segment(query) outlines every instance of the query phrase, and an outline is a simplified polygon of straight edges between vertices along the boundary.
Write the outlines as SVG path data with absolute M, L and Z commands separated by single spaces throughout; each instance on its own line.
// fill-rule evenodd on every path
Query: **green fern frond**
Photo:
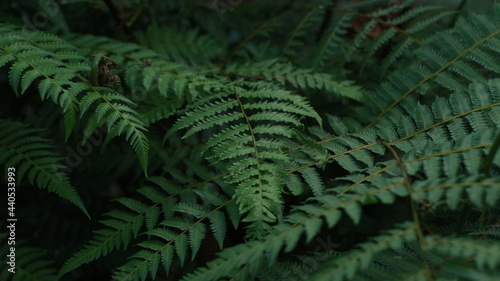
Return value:
M 59 276 L 62 276 L 84 264 L 88 263 L 108 254 L 112 251 L 123 248 L 126 249 L 129 245 L 131 240 L 135 239 L 147 221 L 146 225 L 151 229 L 157 224 L 158 218 L 158 208 L 156 204 L 152 206 L 147 206 L 137 201 L 127 198 L 123 198 L 116 200 L 129 209 L 128 211 L 118 210 L 107 213 L 110 218 L 101 222 L 106 228 L 95 231 L 90 243 L 87 245 L 66 262 L 59 272 Z M 145 192 L 147 197 L 155 196 L 156 199 L 165 200 L 161 193 L 157 193 L 154 189 L 149 193 Z
M 87 35 L 83 36 L 79 35 L 69 35 L 64 38 L 74 45 L 78 47 L 82 55 L 89 56 L 93 53 L 102 52 L 108 55 L 110 59 L 116 62 L 118 66 L 118 71 L 124 72 L 125 82 L 132 92 L 138 91 L 141 87 L 147 91 L 155 90 L 161 95 L 167 97 L 175 96 L 175 99 L 169 99 L 173 103 L 178 103 L 179 96 L 190 94 L 192 98 L 197 97 L 204 84 L 213 85 L 214 81 L 209 82 L 204 76 L 196 73 L 197 70 L 191 68 L 188 64 L 178 61 L 173 62 L 169 59 L 150 49 L 141 45 L 121 42 L 107 38 Z
M 423 31 L 428 30 L 429 26 L 437 26 L 442 19 L 448 17 L 454 13 L 453 11 L 441 11 L 443 7 L 435 6 L 419 6 L 411 9 L 407 12 L 393 20 L 388 21 L 395 26 L 410 22 L 410 26 L 406 27 L 404 36 L 404 39 L 399 41 L 392 49 L 388 56 L 384 60 L 382 64 L 382 71 L 385 72 L 396 63 L 399 58 L 403 56 L 405 52 L 415 46 L 427 39 L 428 35 Z M 366 47 L 367 51 L 367 55 L 365 57 L 365 61 L 368 61 L 370 55 L 372 55 L 394 36 L 396 35 L 395 29 L 391 28 L 383 32 L 383 34 L 376 38 Z M 421 15 L 426 12 L 426 17 L 418 22 L 411 22 Z
M 130 107 L 130 102 L 124 97 L 110 89 L 97 87 L 89 82 L 80 72 L 89 71 L 91 67 L 86 59 L 76 54 L 75 48 L 56 36 L 38 32 L 28 32 L 25 39 L 12 30 L 4 28 L 3 40 L 0 44 L 2 52 L 2 66 L 11 61 L 12 65 L 9 74 L 9 79 L 11 86 L 17 94 L 23 94 L 36 79 L 41 79 L 38 85 L 39 94 L 43 99 L 50 98 L 57 104 L 61 106 L 65 115 L 66 138 L 70 135 L 76 122 L 76 115 L 79 110 L 81 116 L 89 110 L 92 104 L 98 104 L 96 108 L 97 118 L 91 118 L 94 122 L 88 125 L 87 137 L 92 130 L 106 124 L 109 131 L 108 139 L 125 134 L 127 139 L 137 153 L 144 171 L 147 173 L 147 168 L 149 145 L 148 140 L 144 134 L 145 128 L 143 123 L 137 118 L 137 114 Z
M 142 64 L 132 63 L 127 67 L 126 74 L 126 81 L 133 91 L 141 86 L 148 91 L 155 91 L 160 95 L 169 98 L 173 102 L 186 100 L 191 102 L 205 93 L 223 86 L 215 80 L 208 78 L 201 74 L 196 70 L 182 64 L 174 63 L 170 63 L 159 60 L 154 62 L 149 67 Z
M 131 239 L 136 237 L 142 226 L 144 221 L 144 217 L 135 215 L 133 213 L 120 211 L 115 211 L 107 214 L 113 219 L 101 221 L 102 224 L 108 227 L 108 228 L 95 231 L 90 243 L 68 260 L 60 270 L 58 276 L 60 277 L 77 268 L 84 264 L 91 262 L 105 256 L 115 249 L 127 248 Z
M 223 45 L 212 37 L 200 34 L 199 30 L 190 30 L 182 32 L 176 32 L 170 29 L 154 27 L 150 27 L 146 31 L 136 33 L 136 37 L 141 45 L 150 47 L 151 49 L 155 50 L 167 60 L 173 62 L 182 63 L 194 66 L 198 66 L 209 63 L 214 59 L 221 55 L 225 51 L 222 47 Z
M 113 1 L 89 2 L 88 9 L 67 2 L 59 17 L 81 11 L 111 14 L 99 18 L 100 34 L 114 34 L 130 43 L 100 36 L 68 34 L 59 36 L 48 34 L 65 27 L 88 32 L 88 28 L 78 23 L 62 26 L 56 24 L 45 33 L 25 30 L 0 23 L 0 82 L 17 95 L 6 95 L 7 104 L 0 104 L 0 154 L 0 164 L 15 167 L 20 177 L 70 200 L 85 211 L 56 157 L 53 146 L 20 123 L 6 120 L 36 121 L 33 126 L 58 132 L 59 111 L 64 114 L 66 141 L 90 140 L 93 130 L 108 131 L 103 143 L 104 157 L 92 154 L 74 176 L 84 183 L 93 178 L 85 199 L 93 202 L 94 195 L 118 198 L 88 243 L 68 260 L 53 279 L 79 276 L 90 279 L 86 269 L 126 251 L 126 259 L 105 267 L 114 280 L 144 281 L 169 278 L 187 280 L 320 280 L 393 281 L 496 280 L 500 269 L 498 234 L 500 183 L 500 106 L 500 4 L 485 3 L 473 4 L 489 10 L 483 15 L 466 15 L 467 0 L 454 11 L 413 0 L 327 1 L 283 1 L 283 5 L 245 1 L 218 1 L 201 5 L 179 0 L 163 1 L 134 1 L 115 7 Z M 23 104 L 28 93 L 40 94 L 42 109 Z M 123 135 L 138 157 L 138 162 L 130 152 L 111 140 Z M 317 250 L 326 236 L 338 242 L 338 248 Z M 138 163 L 152 176 L 143 187 Z M 212 20 L 222 13 L 233 16 L 231 24 Z M 0 10 L 19 11 L 14 5 L 0 4 Z M 69 254 L 62 244 L 56 252 L 62 256 Z M 50 233 L 39 237 L 35 231 L 33 238 L 44 240 Z M 68 138 L 75 129 L 84 131 Z M 107 27 L 115 19 L 116 29 Z
M 182 101 L 179 99 L 167 99 L 161 96 L 149 94 L 146 92 L 141 94 L 147 95 L 146 96 L 141 107 L 137 109 L 137 112 L 143 121 L 146 127 L 161 120 L 165 119 L 175 114 L 178 109 L 183 105 Z
M 366 194 L 333 196 L 329 195 L 318 197 L 317 204 L 302 205 L 297 207 L 296 211 L 287 216 L 284 223 L 276 226 L 271 231 L 266 237 L 260 240 L 247 242 L 224 250 L 217 255 L 220 257 L 208 263 L 206 268 L 197 269 L 194 273 L 186 275 L 183 281 L 206 280 L 219 280 L 220 278 L 233 276 L 238 272 L 247 267 L 250 268 L 249 274 L 253 275 L 257 272 L 273 265 L 276 261 L 275 259 L 282 250 L 286 253 L 295 249 L 300 238 L 305 235 L 307 243 L 317 235 L 324 223 L 330 228 L 335 226 L 339 221 L 342 216 L 341 208 L 357 224 L 361 216 L 361 203 L 369 195 L 374 196 L 393 192 L 395 186 L 384 189 L 371 189 Z M 416 231 L 413 226 L 410 231 L 404 233 L 409 234 Z
M 350 132 L 340 119 L 330 118 L 336 127 L 341 127 L 336 132 L 343 135 L 337 137 L 324 133 L 319 136 L 329 139 L 321 145 L 332 153 L 327 160 L 335 161 L 348 171 L 363 175 L 348 180 L 354 183 L 341 193 L 356 188 L 360 188 L 365 180 L 383 189 L 400 181 L 404 174 L 416 177 L 412 184 L 414 200 L 426 199 L 436 204 L 445 197 L 450 208 L 455 209 L 462 200 L 462 194 L 467 194 L 470 200 L 477 206 L 481 206 L 485 203 L 496 204 L 499 199 L 499 189 L 495 187 L 496 177 L 489 179 L 481 176 L 481 159 L 487 155 L 489 149 L 493 144 L 494 136 L 493 132 L 498 128 L 498 102 L 497 91 L 500 80 L 494 79 L 485 84 L 474 83 L 470 85 L 468 96 L 459 92 L 450 96 L 449 99 L 439 98 L 432 105 L 433 110 L 423 105 L 417 104 L 410 107 L 405 104 L 394 108 L 393 112 L 380 120 L 379 124 L 374 125 L 378 132 L 379 138 L 372 128 Z M 388 149 L 392 153 L 396 153 L 393 146 L 403 153 L 399 160 L 380 163 L 375 167 L 372 153 L 382 154 Z M 404 113 L 404 109 L 411 112 L 414 120 Z M 496 167 L 500 164 L 498 156 L 494 161 Z M 422 174 L 431 180 L 419 180 Z M 394 123 L 390 121 L 393 116 L 399 116 Z M 400 165 L 404 165 L 404 171 L 398 171 Z M 483 131 L 476 131 L 479 126 Z M 314 164 L 320 163 L 312 159 Z M 461 192 L 467 189 L 467 193 Z M 399 165 L 397 161 L 402 161 Z
M 333 259 L 333 263 L 326 265 L 328 269 L 316 273 L 309 277 L 312 280 L 353 280 L 356 273 L 357 272 L 368 268 L 373 261 L 375 255 L 389 248 L 401 248 L 405 242 L 411 242 L 417 240 L 415 226 L 411 224 L 406 224 L 394 229 L 388 231 L 387 234 L 378 236 L 373 238 L 373 242 L 364 243 L 359 245 L 360 249 L 351 251 L 346 255 Z
M 0 27 L 0 67 L 11 65 L 9 73 L 9 81 L 12 88 L 17 95 L 22 95 L 37 81 L 39 93 L 42 100 L 50 99 L 62 108 L 65 118 L 66 137 L 68 137 L 72 130 L 76 121 L 76 115 L 78 111 L 78 100 L 76 96 L 78 92 L 70 90 L 76 86 L 74 79 L 78 77 L 80 71 L 90 71 L 88 63 L 84 58 L 77 55 L 75 48 L 56 36 L 40 32 L 28 31 L 20 32 L 18 28 L 2 24 Z
M 144 234 L 153 238 L 149 240 L 138 244 L 141 249 L 137 255 L 131 256 L 131 260 L 124 265 L 120 267 L 114 277 L 117 280 L 146 280 L 148 270 L 154 280 L 159 265 L 162 264 L 167 274 L 175 256 L 179 257 L 181 265 L 184 263 L 190 248 L 192 259 L 194 259 L 205 236 L 209 227 L 221 248 L 222 247 L 226 231 L 226 216 L 222 210 L 229 205 L 234 204 L 231 199 L 223 198 L 219 196 L 214 205 L 207 202 L 213 202 L 211 192 L 203 192 L 199 189 L 196 189 L 196 194 L 207 203 L 203 205 L 195 203 L 196 197 L 193 196 L 191 201 L 185 202 L 181 202 L 175 203 L 175 199 L 172 196 L 160 198 L 150 187 L 145 187 L 138 191 L 144 194 L 153 194 L 159 200 L 156 205 L 161 203 L 163 211 L 165 215 L 169 214 L 169 219 L 159 223 L 156 228 L 148 227 Z M 172 191 L 172 184 L 165 180 L 159 178 L 154 180 L 164 188 Z M 171 212 L 177 212 L 180 216 L 171 215 Z M 178 193 L 184 193 L 187 191 L 179 190 Z
M 313 57 L 310 62 L 311 68 L 316 69 L 320 69 L 324 66 L 326 59 L 336 53 L 335 51 L 344 48 L 342 44 L 343 40 L 342 36 L 346 36 L 347 30 L 350 26 L 350 21 L 354 20 L 355 14 L 344 13 L 336 17 L 333 22 L 330 26 L 325 32 L 316 48 L 313 53 Z
M 323 34 L 319 45 L 313 53 L 312 65 L 313 69 L 321 69 L 327 59 L 333 59 L 334 63 L 343 65 L 354 59 L 363 58 L 359 61 L 362 70 L 375 54 L 393 41 L 397 42 L 382 63 L 382 73 L 386 72 L 406 51 L 415 46 L 419 46 L 429 35 L 427 27 L 454 13 L 443 11 L 443 7 L 422 5 L 418 7 L 414 0 L 401 2 L 392 2 L 388 5 L 385 1 L 374 1 L 342 7 L 340 13 L 333 20 L 328 30 Z M 424 14 L 427 16 L 427 20 L 415 21 Z M 354 28 L 355 34 L 350 39 L 349 31 Z M 370 10 L 367 12 L 358 12 L 362 10 Z M 357 56 L 362 51 L 363 56 Z M 425 33 L 419 32 L 426 29 Z
M 9 244 L 2 238 L 3 245 L 0 249 L 0 253 L 2 257 L 2 272 L 0 272 L 0 279 L 7 281 L 26 281 L 30 280 L 45 281 L 57 281 L 56 272 L 54 268 L 54 262 L 49 259 L 43 249 L 27 246 L 25 241 L 16 241 L 15 245 L 14 260 L 15 266 L 13 268 L 14 272 L 7 271 L 7 265 L 11 262 L 8 255 L 11 255 Z
M 225 216 L 219 209 L 230 202 L 229 200 L 222 205 L 211 211 L 198 208 L 186 208 L 186 206 L 179 205 L 178 211 L 185 214 L 189 214 L 196 218 L 196 221 L 189 221 L 185 219 L 177 218 L 173 217 L 173 221 L 166 221 L 160 224 L 163 228 L 157 228 L 144 233 L 154 238 L 138 244 L 142 249 L 136 255 L 130 256 L 131 260 L 124 265 L 118 268 L 118 272 L 114 275 L 115 280 L 145 280 L 149 271 L 153 280 L 160 264 L 162 264 L 166 272 L 169 272 L 174 256 L 179 257 L 181 265 L 183 265 L 189 249 L 191 249 L 192 255 L 192 259 L 194 259 L 205 236 L 207 225 L 201 222 L 206 219 L 210 221 L 210 228 L 222 248 L 222 246 L 226 231 Z
M 91 108 L 95 108 L 95 115 L 92 115 L 84 133 L 84 142 L 91 135 L 94 130 L 105 125 L 108 131 L 105 142 L 107 142 L 117 136 L 125 135 L 127 140 L 137 154 L 141 165 L 145 174 L 147 174 L 149 154 L 149 141 L 144 132 L 146 128 L 139 115 L 130 107 L 134 104 L 128 99 L 108 88 L 89 86 L 90 90 L 82 98 L 80 105 L 82 115 L 89 111 Z
M 146 48 L 137 44 L 122 42 L 105 37 L 76 34 L 67 34 L 63 38 L 74 46 L 78 48 L 79 53 L 84 57 L 88 57 L 93 54 L 98 53 L 105 53 L 119 65 L 125 65 L 129 62 L 144 63 L 144 60 L 153 60 L 160 57 L 155 51 L 148 48 Z
M 434 239 L 430 238 L 426 240 L 425 249 L 435 251 L 442 254 L 451 256 L 453 258 L 468 259 L 472 258 L 476 267 L 481 268 L 497 269 L 500 264 L 500 244 L 496 241 L 478 241 L 470 239 L 449 237 L 449 238 Z
M 226 178 L 227 182 L 237 184 L 235 192 L 236 201 L 240 207 L 240 213 L 248 213 L 245 221 L 253 222 L 249 228 L 252 232 L 251 236 L 261 237 L 263 229 L 267 228 L 263 222 L 271 223 L 277 220 L 276 215 L 280 213 L 282 202 L 281 195 L 283 182 L 280 178 L 285 172 L 278 162 L 287 162 L 289 158 L 278 150 L 287 148 L 283 141 L 292 136 L 292 132 L 288 127 L 300 124 L 300 119 L 307 117 L 315 118 L 319 123 L 321 119 L 304 99 L 289 92 L 262 84 L 254 88 L 249 89 L 233 86 L 233 91 L 222 92 L 203 99 L 193 104 L 172 128 L 166 137 L 179 130 L 192 126 L 185 134 L 184 138 L 197 132 L 217 126 L 222 126 L 223 130 L 208 141 L 205 151 L 209 153 L 207 157 L 216 163 L 222 161 L 228 162 L 229 174 Z
M 497 102 L 495 97 L 498 92 L 497 80 L 472 83 L 469 89 L 471 105 L 467 107 L 458 106 L 458 100 L 452 95 L 449 99 L 456 105 L 454 113 L 450 105 L 448 111 L 442 111 L 445 107 L 441 106 L 447 99 L 439 98 L 435 101 L 432 114 L 429 109 L 422 105 L 418 105 L 415 109 L 409 107 L 411 99 L 399 100 L 400 106 L 396 104 L 389 107 L 386 116 L 375 120 L 379 123 L 372 122 L 381 133 L 377 133 L 380 137 L 411 155 L 414 150 L 425 146 L 421 145 L 417 146 L 408 145 L 409 139 L 422 137 L 429 133 L 434 142 L 438 137 L 442 140 L 443 148 L 451 154 L 455 153 L 454 147 L 448 144 L 459 143 L 460 137 L 465 132 L 469 134 L 476 128 L 457 124 L 452 135 L 436 135 L 442 126 L 446 126 L 450 123 L 474 113 L 481 113 L 481 119 L 468 117 L 477 123 L 482 128 L 488 127 L 494 129 L 498 126 L 496 108 Z M 393 190 L 396 196 L 407 196 L 411 190 L 407 190 L 409 184 L 405 178 L 406 168 L 401 170 L 401 162 L 387 161 L 384 168 L 370 168 L 374 165 L 367 165 L 367 175 L 353 179 L 354 184 L 346 187 L 340 194 L 348 194 L 356 191 L 371 197 L 377 198 L 382 202 L 388 204 L 394 202 L 393 195 L 382 191 Z M 337 132 L 340 136 L 331 136 L 328 141 L 322 140 L 324 147 L 333 151 L 331 159 L 335 159 L 367 149 L 381 153 L 388 149 L 394 153 L 394 149 L 378 140 L 376 131 L 372 128 L 364 129 L 355 123 L 348 126 L 344 125 Z M 196 280 L 203 275 L 216 279 L 231 273 L 228 267 L 237 268 L 243 264 L 237 260 L 247 254 L 263 254 L 264 249 L 253 244 L 247 253 L 239 255 L 231 251 L 214 262 L 206 269 L 189 276 L 186 280 Z M 483 137 L 479 135 L 461 140 L 470 147 L 487 147 L 492 145 L 492 133 Z M 498 199 L 497 189 L 490 189 L 492 193 L 487 195 L 482 195 L 477 188 L 470 189 L 471 198 L 479 206 L 483 205 L 483 198 L 493 198 L 488 202 L 495 205 Z M 414 90 L 411 86 L 403 85 L 399 81 L 391 80 L 397 87 L 387 84 L 380 87 L 387 93 L 394 93 L 397 88 Z M 344 209 L 348 215 L 356 222 L 360 216 L 360 208 L 353 203 Z M 343 167 L 347 170 L 353 172 L 362 170 L 355 164 L 350 165 L 343 160 Z M 415 122 L 411 119 L 400 117 L 416 111 L 420 112 Z M 481 154 L 470 155 L 467 162 L 480 160 Z M 416 181 L 412 185 L 413 193 L 417 195 L 420 182 Z M 359 163 L 370 163 L 364 155 L 358 155 Z M 482 179 L 480 185 L 489 183 L 493 184 L 497 179 L 486 180 Z M 477 173 L 477 169 L 480 165 L 470 164 L 470 167 L 476 167 L 476 171 L 469 168 L 468 173 Z M 409 80 L 407 84 L 420 86 L 421 82 Z M 434 172 L 435 164 L 423 170 Z M 312 228 L 309 232 L 309 239 L 314 236 L 313 230 L 318 228 Z M 465 89 L 459 83 L 452 89 Z M 338 144 L 349 146 L 338 151 Z M 491 118 L 479 111 L 483 111 L 493 114 Z M 421 161 L 435 157 L 430 155 L 417 161 Z M 410 167 L 412 160 L 404 159 L 410 165 L 402 164 Z M 447 152 L 441 150 L 436 156 L 442 155 Z M 375 187 L 377 192 L 371 191 L 370 185 Z M 455 192 L 461 194 L 461 189 L 457 187 Z M 399 123 L 391 120 L 399 120 L 406 123 Z M 450 194 L 450 198 L 461 198 Z M 339 218 L 337 214 L 332 223 Z M 384 173 L 388 173 L 383 177 L 378 177 Z M 447 82 L 445 87 L 452 87 Z M 494 36 L 495 31 L 488 36 Z M 460 148 L 455 152 L 462 152 Z M 293 218 L 300 218 L 296 214 Z M 237 251 L 244 251 L 242 247 Z M 224 266 L 224 270 L 217 266 Z M 471 186 L 478 185 L 472 182 Z M 451 181 L 456 184 L 456 179 Z M 486 84 L 490 88 L 489 93 Z M 315 209 L 307 209 L 311 212 Z
M 60 171 L 68 167 L 60 163 L 61 158 L 52 152 L 53 146 L 49 144 L 49 141 L 38 136 L 39 130 L 29 128 L 28 126 L 18 122 L 9 121 L 0 119 L 0 126 L 2 130 L 0 133 L 0 163 L 5 167 L 14 167 L 16 170 L 16 176 L 19 181 L 27 177 L 30 183 L 57 195 L 71 202 L 84 212 L 87 217 L 90 217 L 79 195 L 70 182 L 68 175 Z
M 325 13 L 324 6 L 320 6 L 327 3 L 318 3 L 317 7 L 313 8 L 306 12 L 296 26 L 290 33 L 282 48 L 281 54 L 287 56 L 292 57 L 297 55 L 297 51 L 302 51 L 305 44 L 299 39 L 306 36 L 308 31 L 312 30 L 315 26 L 319 25 L 322 18 L 320 17 Z M 315 1 L 318 2 L 327 2 L 325 1 Z
M 332 76 L 325 73 L 315 73 L 311 70 L 298 68 L 293 66 L 289 63 L 280 63 L 275 59 L 251 64 L 247 64 L 242 66 L 236 65 L 227 67 L 227 74 L 236 74 L 243 77 L 261 79 L 278 82 L 278 84 L 290 86 L 297 89 L 313 89 L 335 94 L 339 96 L 357 100 L 361 99 L 363 95 L 363 91 L 361 87 L 357 85 L 352 81 L 336 81 Z
M 62 276 L 80 266 L 98 259 L 116 250 L 128 248 L 131 242 L 146 236 L 150 239 L 137 244 L 138 250 L 125 265 L 119 267 L 114 278 L 118 280 L 145 280 L 149 271 L 153 279 L 160 264 L 168 272 L 174 257 L 178 257 L 183 264 L 190 248 L 191 250 L 191 259 L 194 259 L 207 233 L 211 231 L 221 248 L 225 239 L 226 227 L 226 214 L 235 207 L 234 201 L 222 195 L 214 197 L 212 188 L 204 182 L 198 182 L 172 171 L 169 176 L 177 180 L 173 182 L 163 177 L 153 177 L 149 179 L 155 186 L 144 186 L 137 191 L 148 200 L 138 200 L 130 198 L 121 198 L 116 200 L 127 210 L 114 210 L 106 215 L 110 218 L 100 222 L 105 227 L 95 232 L 93 237 L 89 244 L 67 261 L 59 273 Z M 198 165 L 191 164 L 192 168 L 202 174 L 209 175 L 208 171 Z M 179 187 L 186 180 L 190 182 L 186 188 Z M 196 200 L 201 200 L 205 203 L 201 206 Z

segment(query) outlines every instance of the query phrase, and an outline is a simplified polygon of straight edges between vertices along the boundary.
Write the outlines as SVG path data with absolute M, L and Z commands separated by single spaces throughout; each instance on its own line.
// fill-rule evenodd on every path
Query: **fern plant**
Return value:
M 54 268 L 53 263 L 50 258 L 48 258 L 42 249 L 30 247 L 25 245 L 26 243 L 22 241 L 16 245 L 20 248 L 17 254 L 19 257 L 16 262 L 16 268 L 15 272 L 16 278 L 11 277 L 12 273 L 4 269 L 0 275 L 2 279 L 9 280 L 13 279 L 14 280 L 42 280 L 47 281 L 56 279 L 57 270 Z M 11 254 L 9 245 L 3 245 L 1 251 L 3 257 Z
M 18 95 L 23 94 L 35 80 L 39 79 L 38 88 L 41 99 L 50 98 L 62 108 L 65 115 L 65 122 L 66 138 L 70 135 L 75 125 L 77 112 L 82 115 L 94 106 L 96 113 L 90 116 L 91 121 L 87 124 L 87 130 L 91 131 L 105 124 L 110 132 L 106 137 L 111 138 L 124 134 L 138 155 L 144 170 L 146 173 L 149 147 L 147 138 L 144 133 L 144 124 L 134 116 L 136 112 L 130 108 L 130 101 L 121 95 L 108 88 L 104 88 L 92 83 L 81 74 L 82 71 L 90 71 L 91 67 L 95 69 L 99 67 L 99 61 L 95 61 L 93 65 L 74 51 L 74 47 L 65 43 L 65 41 L 51 35 L 47 35 L 36 32 L 29 32 L 25 35 L 16 29 L 5 25 L 2 29 L 2 66 L 8 63 L 13 62 L 9 72 L 9 81 L 12 88 Z
M 0 85 L 3 89 L 0 107 L 0 165 L 17 169 L 18 190 L 23 190 L 16 207 L 19 218 L 19 253 L 34 253 L 18 260 L 23 275 L 0 274 L 5 280 L 80 280 L 99 279 L 130 280 L 497 280 L 500 273 L 500 244 L 498 240 L 500 185 L 500 108 L 500 3 L 481 2 L 487 13 L 467 12 L 469 2 L 453 8 L 434 1 L 283 1 L 271 6 L 264 3 L 243 1 L 237 5 L 206 5 L 198 1 L 151 1 L 62 3 L 59 15 L 42 31 L 28 31 L 15 21 L 0 24 Z M 82 17 L 80 10 L 90 12 L 102 22 L 102 29 L 95 33 L 70 17 Z M 47 197 L 28 185 L 35 185 L 62 198 Z M 23 195 L 48 199 L 34 203 Z M 45 204 L 59 207 L 36 213 Z M 87 216 L 75 213 L 69 200 Z M 222 12 L 228 17 L 221 22 L 216 14 Z M 50 238 L 37 230 L 54 233 Z M 62 208 L 67 216 L 56 213 Z
M 16 173 L 18 177 L 22 178 L 26 175 L 31 185 L 36 185 L 40 188 L 55 193 L 62 198 L 67 199 L 79 208 L 88 216 L 88 212 L 79 195 L 71 184 L 68 175 L 60 171 L 67 167 L 60 163 L 60 159 L 50 151 L 52 148 L 47 140 L 37 136 L 37 130 L 31 129 L 21 123 L 5 120 L 1 120 L 0 125 L 3 129 L 0 138 L 1 147 L 0 148 L 0 163 L 7 167 L 18 167 Z

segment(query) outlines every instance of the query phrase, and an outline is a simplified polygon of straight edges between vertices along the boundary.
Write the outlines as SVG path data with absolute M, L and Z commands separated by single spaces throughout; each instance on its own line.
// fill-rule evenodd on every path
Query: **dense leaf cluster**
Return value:
M 39 3 L 48 20 L 40 31 L 11 16 L 0 24 L 0 165 L 17 169 L 19 230 L 17 273 L 9 276 L 2 261 L 1 280 L 181 280 L 498 280 L 500 269 L 500 134 L 500 4 L 481 0 L 482 12 L 467 12 L 467 0 L 457 7 L 439 6 L 441 1 L 330 1 L 214 1 L 110 1 L 88 1 Z M 36 12 L 27 0 L 14 5 L 1 3 L 2 13 L 25 15 Z M 10 251 L 3 239 L 0 254 Z M 99 28 L 83 20 L 99 21 Z

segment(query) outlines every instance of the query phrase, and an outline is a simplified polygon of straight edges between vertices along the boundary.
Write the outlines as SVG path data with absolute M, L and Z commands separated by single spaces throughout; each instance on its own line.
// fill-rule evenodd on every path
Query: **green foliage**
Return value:
M 5 120 L 0 120 L 0 126 L 2 130 L 0 134 L 0 163 L 6 167 L 16 167 L 15 174 L 17 178 L 22 178 L 26 176 L 31 184 L 36 185 L 42 189 L 46 189 L 50 192 L 55 193 L 62 198 L 66 199 L 78 207 L 88 216 L 89 215 L 79 195 L 70 182 L 68 175 L 59 171 L 68 167 L 61 163 L 61 158 L 51 151 L 53 148 L 49 140 L 39 137 L 37 134 L 40 130 L 33 129 L 21 123 Z
M 95 129 L 105 125 L 109 132 L 108 139 L 124 134 L 138 155 L 141 164 L 145 172 L 147 172 L 148 155 L 149 147 L 148 140 L 144 133 L 145 129 L 144 124 L 136 117 L 137 113 L 130 107 L 131 101 L 111 89 L 94 85 L 79 72 L 99 67 L 96 62 L 93 66 L 83 57 L 76 54 L 75 48 L 63 40 L 52 35 L 35 32 L 18 31 L 3 25 L 0 31 L 2 50 L 1 48 L 0 66 L 13 62 L 9 72 L 9 81 L 12 88 L 17 95 L 23 94 L 32 84 L 35 80 L 40 79 L 38 86 L 38 91 L 42 100 L 49 98 L 63 109 L 65 119 L 66 139 L 70 135 L 75 125 L 77 112 L 83 115 L 91 108 L 95 109 L 95 114 L 90 115 L 90 120 L 87 125 L 87 131 L 91 132 Z
M 331 93 L 357 100 L 361 99 L 363 93 L 360 86 L 355 85 L 353 81 L 335 81 L 332 76 L 325 73 L 314 73 L 313 71 L 301 68 L 299 69 L 288 63 L 281 63 L 275 59 L 260 62 L 250 65 L 246 65 L 242 66 L 238 65 L 228 67 L 227 72 L 229 74 L 235 74 L 239 76 L 264 79 L 268 79 L 282 85 L 287 85 L 297 89 L 301 89 L 305 90 L 310 89 L 315 89 L 327 93 Z
M 45 281 L 57 281 L 56 275 L 57 271 L 54 266 L 54 262 L 49 259 L 42 249 L 26 246 L 26 241 L 18 241 L 15 246 L 17 246 L 20 250 L 15 253 L 17 257 L 15 261 L 16 265 L 15 273 L 14 274 L 4 269 L 0 274 L 1 280 L 12 281 L 26 281 L 30 280 Z M 2 262 L 5 264 L 11 260 L 6 255 L 11 255 L 10 248 L 4 239 L 2 239 L 3 244 L 0 250 L 2 257 Z
M 128 210 L 114 210 L 106 215 L 110 218 L 100 222 L 107 228 L 95 232 L 91 243 L 69 260 L 61 270 L 60 275 L 64 274 L 83 264 L 96 260 L 116 249 L 127 248 L 132 240 L 136 239 L 139 233 L 146 235 L 149 239 L 138 244 L 141 250 L 126 264 L 119 268 L 116 274 L 121 280 L 136 279 L 132 276 L 140 276 L 145 279 L 148 271 L 155 278 L 161 260 L 166 271 L 170 268 L 174 255 L 179 257 L 181 263 L 185 262 L 188 249 L 191 249 L 192 259 L 194 259 L 207 232 L 212 231 L 221 249 L 225 238 L 227 221 L 224 212 L 236 211 L 234 200 L 227 198 L 222 194 L 218 194 L 210 183 L 196 181 L 173 171 L 167 176 L 177 179 L 179 183 L 171 181 L 163 177 L 153 177 L 149 179 L 152 185 L 144 186 L 136 191 L 145 197 L 147 203 L 129 198 L 121 198 L 116 200 Z M 197 172 L 207 175 L 211 172 L 200 166 L 196 166 Z M 238 224 L 238 218 L 233 214 L 229 214 L 234 224 Z M 180 188 L 182 182 L 189 182 L 188 187 Z M 183 201 L 178 200 L 177 196 L 182 196 Z M 200 200 L 205 203 L 200 204 Z
M 33 184 L 63 197 L 94 217 L 105 214 L 99 223 L 78 222 L 94 231 L 92 235 L 70 233 L 84 247 L 49 251 L 60 271 L 36 272 L 47 265 L 41 252 L 46 244 L 21 226 L 21 232 L 35 248 L 18 247 L 32 252 L 33 271 L 56 280 L 90 280 L 105 277 L 117 280 L 358 280 L 497 280 L 500 273 L 499 211 L 500 187 L 500 60 L 500 3 L 482 2 L 488 13 L 465 12 L 466 0 L 458 7 L 437 6 L 416 1 L 322 1 L 279 1 L 274 4 L 244 2 L 234 7 L 203 5 L 195 1 L 130 1 L 114 8 L 117 1 L 66 3 L 58 18 L 44 31 L 28 31 L 15 22 L 0 25 L 0 84 L 3 88 L 0 107 L 0 165 L 17 168 L 18 186 Z M 79 14 L 79 9 L 93 11 L 103 27 L 97 33 L 77 22 L 63 20 Z M 18 205 L 20 216 L 37 217 Z M 78 151 L 64 160 L 59 151 Z M 67 230 L 71 223 L 55 219 Z M 20 258 L 19 268 L 28 263 Z M 115 137 L 125 136 L 126 144 Z M 48 229 L 58 228 L 54 221 Z
M 189 137 L 196 132 L 218 126 L 228 126 L 208 140 L 204 150 L 210 160 L 228 167 L 227 183 L 235 184 L 234 197 L 239 207 L 241 213 L 249 213 L 244 220 L 253 223 L 249 226 L 250 232 L 248 236 L 261 238 L 264 233 L 266 222 L 276 222 L 276 215 L 281 213 L 283 201 L 280 194 L 284 184 L 278 177 L 286 172 L 282 164 L 293 161 L 283 152 L 287 147 L 286 140 L 292 137 L 292 127 L 300 126 L 302 118 L 310 117 L 321 123 L 321 119 L 302 97 L 295 95 L 291 92 L 282 90 L 263 84 L 250 85 L 248 89 L 236 86 L 228 88 L 226 92 L 212 95 L 193 103 L 167 134 L 167 137 L 178 130 L 189 127 L 183 138 Z

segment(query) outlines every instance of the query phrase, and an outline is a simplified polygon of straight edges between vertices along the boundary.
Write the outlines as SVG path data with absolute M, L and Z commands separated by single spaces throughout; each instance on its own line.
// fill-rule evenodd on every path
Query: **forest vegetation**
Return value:
M 16 281 L 145 280 L 378 281 L 479 281 L 500 280 L 500 1 L 376 0 L 281 0 L 277 1 L 207 0 L 21 0 L 0 2 L 0 175 L 2 210 L 0 236 L 0 280 Z M 12 222 L 5 218 L 15 218 L 15 228 L 7 228 Z M 8 264 L 14 251 L 15 266 Z

